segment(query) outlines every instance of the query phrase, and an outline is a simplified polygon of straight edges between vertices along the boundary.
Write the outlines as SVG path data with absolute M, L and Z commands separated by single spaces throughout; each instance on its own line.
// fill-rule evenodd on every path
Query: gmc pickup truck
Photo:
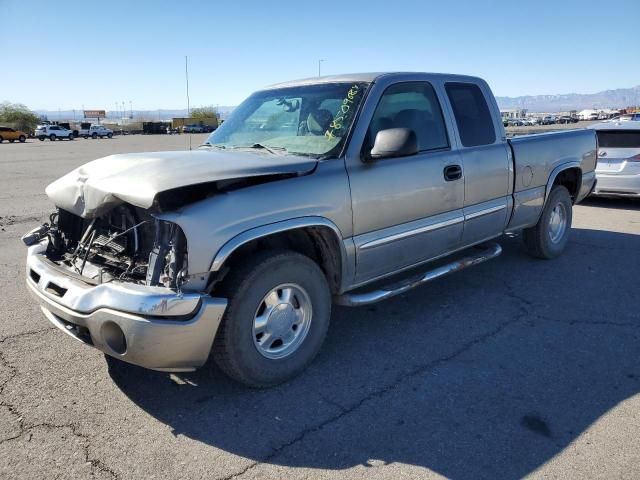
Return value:
M 355 307 L 388 298 L 442 276 L 499 256 L 502 248 L 493 241 L 506 232 L 521 232 L 526 250 L 536 257 L 549 260 L 564 252 L 572 223 L 572 206 L 587 196 L 595 186 L 596 132 L 585 129 L 507 139 L 495 99 L 485 81 L 471 76 L 418 73 L 375 73 L 316 78 L 274 85 L 249 96 L 198 150 L 116 155 L 89 162 L 49 185 L 45 191 L 57 208 L 47 223 L 22 237 L 28 246 L 26 283 L 47 318 L 65 333 L 118 359 L 160 371 L 189 371 L 204 365 L 210 354 L 229 376 L 249 386 L 266 387 L 285 381 L 302 371 L 320 350 L 329 326 L 332 303 Z

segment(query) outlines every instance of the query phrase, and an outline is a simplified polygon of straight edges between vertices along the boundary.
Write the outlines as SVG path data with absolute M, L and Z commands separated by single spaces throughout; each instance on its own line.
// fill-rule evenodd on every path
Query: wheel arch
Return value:
M 553 169 L 548 180 L 545 193 L 545 204 L 549 196 L 554 185 L 562 185 L 566 187 L 570 194 L 572 199 L 572 203 L 575 203 L 581 188 L 583 174 L 580 162 L 576 161 L 572 161 L 560 165 Z
M 274 248 L 287 248 L 305 255 L 316 261 L 325 274 L 328 283 L 333 294 L 342 293 L 356 266 L 351 264 L 352 257 L 349 256 L 340 230 L 334 223 L 323 217 L 302 217 L 256 227 L 237 235 L 222 246 L 215 255 L 209 271 L 218 274 L 214 285 L 224 280 L 224 276 L 235 263 L 242 260 L 246 254 L 250 254 L 256 250 Z

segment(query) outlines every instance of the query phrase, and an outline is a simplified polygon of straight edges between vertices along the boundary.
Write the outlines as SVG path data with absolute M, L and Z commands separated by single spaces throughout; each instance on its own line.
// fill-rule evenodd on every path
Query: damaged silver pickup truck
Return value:
M 243 384 L 260 387 L 278 384 L 301 372 L 317 354 L 328 330 L 332 302 L 355 307 L 388 298 L 441 276 L 500 255 L 500 245 L 489 242 L 507 232 L 523 231 L 524 247 L 537 258 L 554 258 L 565 249 L 571 227 L 572 205 L 589 195 L 595 184 L 596 140 L 593 130 L 578 130 L 506 139 L 497 104 L 486 82 L 474 77 L 423 73 L 384 73 L 317 78 L 276 85 L 253 94 L 195 151 L 115 155 L 87 163 L 48 186 L 46 192 L 57 208 L 48 223 L 23 236 L 28 247 L 26 283 L 48 319 L 66 333 L 120 360 L 162 371 L 190 371 L 203 365 L 211 353 L 223 371 Z

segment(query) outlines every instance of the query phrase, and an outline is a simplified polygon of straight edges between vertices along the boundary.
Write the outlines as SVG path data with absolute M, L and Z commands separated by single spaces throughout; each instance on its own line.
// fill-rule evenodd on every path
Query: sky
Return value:
M 380 71 L 421 71 L 469 74 L 484 77 L 498 96 L 597 92 L 608 89 L 632 87 L 640 83 L 640 47 L 637 26 L 640 15 L 640 0 L 616 1 L 569 0 L 505 1 L 353 0 L 191 1 L 101 0 L 85 1 L 0 0 L 0 101 L 19 102 L 38 110 L 113 109 L 115 101 L 137 110 L 186 108 L 185 55 L 189 60 L 190 106 L 236 105 L 257 88 L 282 81 L 318 75 L 318 60 L 322 58 L 322 74 Z

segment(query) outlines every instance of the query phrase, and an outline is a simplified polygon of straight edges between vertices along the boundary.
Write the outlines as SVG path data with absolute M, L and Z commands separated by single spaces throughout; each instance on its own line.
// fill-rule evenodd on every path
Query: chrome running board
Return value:
M 378 302 L 406 292 L 423 284 L 444 276 L 481 263 L 494 258 L 500 255 L 502 251 L 501 246 L 496 243 L 493 243 L 482 246 L 474 247 L 481 250 L 475 254 L 467 256 L 463 258 L 393 284 L 388 285 L 375 290 L 359 293 L 347 293 L 334 297 L 334 303 L 345 306 L 362 306 Z

